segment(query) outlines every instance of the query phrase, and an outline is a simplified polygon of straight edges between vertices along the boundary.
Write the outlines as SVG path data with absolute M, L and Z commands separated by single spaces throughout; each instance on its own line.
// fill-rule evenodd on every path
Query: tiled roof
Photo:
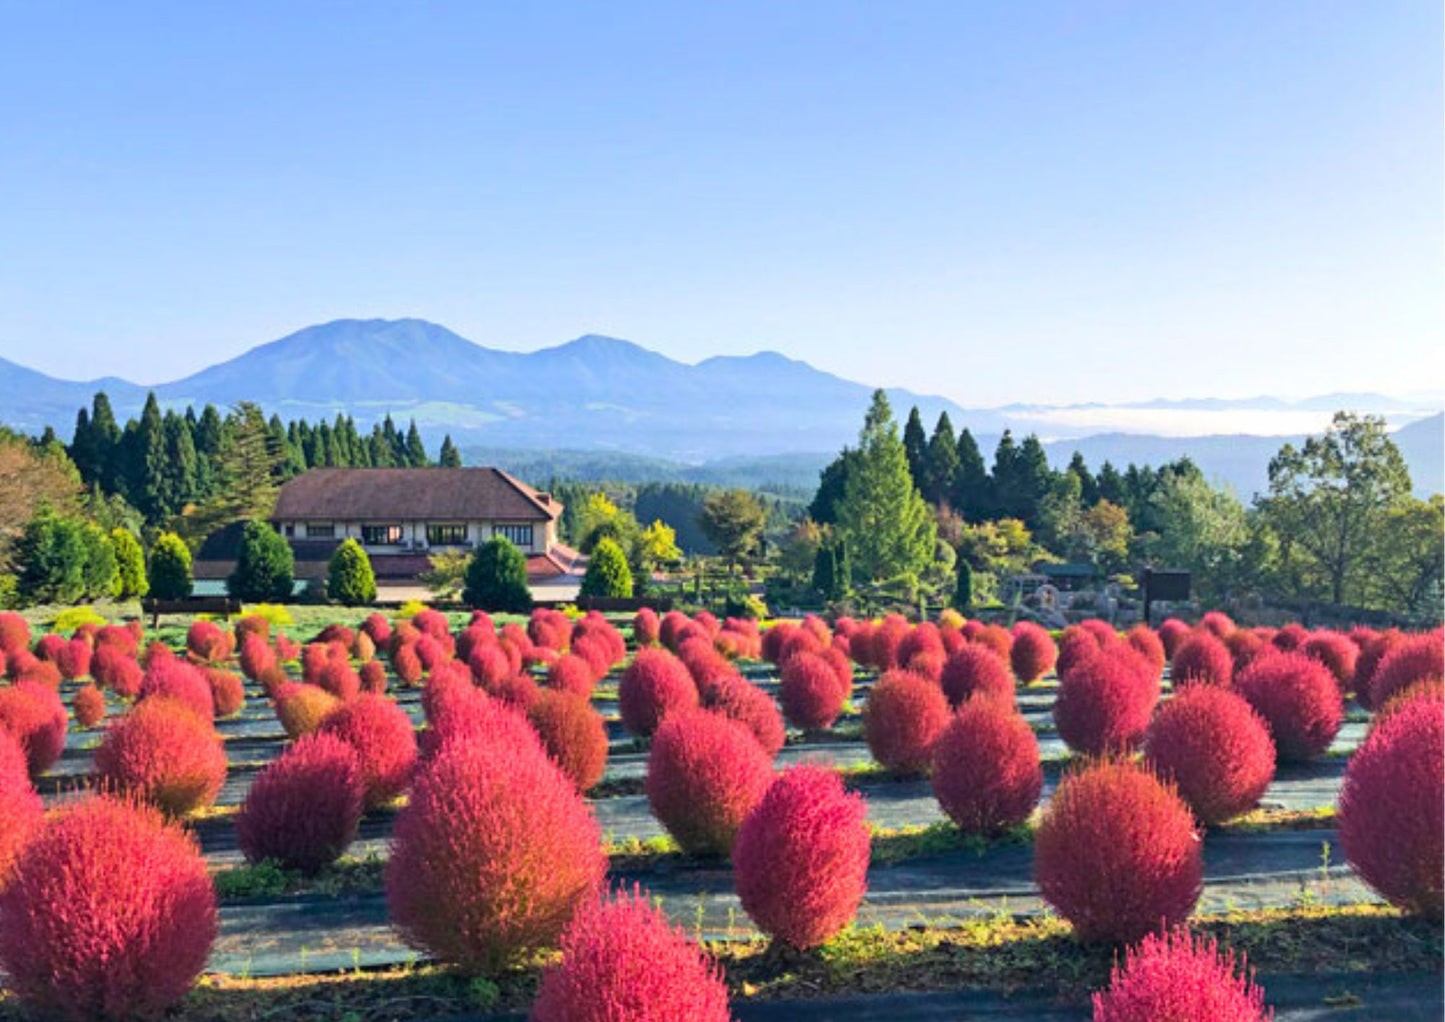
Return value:
M 512 521 L 545 521 L 557 518 L 563 506 L 549 495 L 535 490 L 499 469 L 479 467 L 459 468 L 312 468 L 282 485 L 272 520 L 416 520 L 439 521 L 486 519 Z

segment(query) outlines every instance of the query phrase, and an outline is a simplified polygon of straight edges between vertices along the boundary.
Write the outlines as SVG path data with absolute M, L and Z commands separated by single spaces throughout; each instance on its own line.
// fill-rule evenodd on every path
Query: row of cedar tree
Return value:
M 948 612 L 936 623 L 805 619 L 760 631 L 754 621 L 640 612 L 632 623 L 633 657 L 621 631 L 601 616 L 536 611 L 525 629 L 476 613 L 454 634 L 445 615 L 425 610 L 404 621 L 370 615 L 358 630 L 332 624 L 303 649 L 253 615 L 228 632 L 199 620 L 181 652 L 150 643 L 138 624 L 95 626 L 34 641 L 20 616 L 0 614 L 0 667 L 14 683 L 0 690 L 0 963 L 22 1001 L 68 1018 L 157 1015 L 184 997 L 205 963 L 218 924 L 214 889 L 195 840 L 172 822 L 214 802 L 227 774 L 226 752 L 212 720 L 238 712 L 246 695 L 231 662 L 264 689 L 293 743 L 256 777 L 234 821 L 246 857 L 312 873 L 338 858 L 354 837 L 362 814 L 404 793 L 385 877 L 391 921 L 409 945 L 472 974 L 494 976 L 548 947 L 563 952 L 542 976 L 533 1019 L 728 1018 L 727 988 L 711 961 L 638 892 L 609 895 L 601 828 L 582 794 L 602 777 L 607 731 L 589 698 L 596 683 L 622 664 L 617 700 L 626 729 L 650 743 L 645 788 L 652 810 L 687 854 L 729 855 L 740 905 L 763 934 L 803 952 L 826 943 L 854 919 L 867 888 L 871 850 L 866 801 L 831 768 L 810 763 L 774 772 L 785 719 L 805 732 L 829 729 L 852 692 L 856 668 L 879 674 L 863 704 L 864 734 L 875 757 L 898 776 L 928 774 L 943 810 L 963 832 L 991 838 L 1027 823 L 1044 787 L 1038 742 L 1015 702 L 1016 687 L 1056 667 L 1061 681 L 1053 713 L 1060 735 L 1082 758 L 1044 808 L 1033 833 L 1035 885 L 1082 941 L 1134 946 L 1109 988 L 1095 996 L 1096 1020 L 1205 1019 L 1263 1019 L 1262 993 L 1210 944 L 1196 944 L 1185 927 L 1203 888 L 1201 829 L 1254 807 L 1280 763 L 1320 756 L 1338 732 L 1347 695 L 1376 712 L 1368 736 L 1348 762 L 1338 806 L 1339 840 L 1356 874 L 1403 911 L 1441 918 L 1445 730 L 1442 635 L 1241 628 L 1222 614 L 1123 634 L 1090 620 L 1054 638 L 1036 626 L 992 627 Z M 59 694 L 61 676 L 95 680 L 73 698 L 76 721 L 90 726 L 106 714 L 105 688 L 132 707 L 110 724 L 94 756 L 101 790 L 46 817 L 31 782 L 59 758 L 69 717 Z M 428 727 L 419 735 L 388 689 L 381 651 L 402 684 L 420 685 Z M 761 657 L 778 667 L 782 710 L 736 666 Z M 1173 697 L 1162 699 L 1161 673 L 1172 660 Z

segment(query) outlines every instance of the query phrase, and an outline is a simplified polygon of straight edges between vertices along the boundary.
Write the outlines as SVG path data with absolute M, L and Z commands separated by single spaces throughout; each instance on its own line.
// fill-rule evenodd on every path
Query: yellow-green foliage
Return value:
M 412 599 L 404 602 L 399 609 L 397 614 L 397 618 L 403 620 L 409 620 L 427 608 L 426 604 L 418 600 Z
M 107 624 L 107 620 L 90 606 L 78 606 L 65 609 L 57 615 L 51 627 L 53 631 L 63 633 L 72 633 L 78 628 L 86 624 L 93 624 L 100 626 Z
M 259 616 L 268 621 L 272 627 L 292 627 L 295 623 L 289 611 L 283 606 L 275 604 L 259 603 L 244 606 L 243 616 Z

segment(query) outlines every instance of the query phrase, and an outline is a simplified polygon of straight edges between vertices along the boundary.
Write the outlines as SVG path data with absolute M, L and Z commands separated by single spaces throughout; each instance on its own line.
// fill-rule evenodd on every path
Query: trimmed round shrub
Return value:
M 1156 672 L 1161 674 L 1168 661 L 1163 644 L 1154 630 L 1141 623 L 1130 629 L 1124 638 L 1128 644 L 1148 662 L 1152 665 Z
M 1127 761 L 1101 761 L 1065 778 L 1044 811 L 1034 841 L 1034 877 L 1045 901 L 1071 923 L 1079 940 L 1086 942 L 1133 942 L 1152 931 L 1184 921 L 1196 903 L 1202 889 L 1201 846 L 1190 811 L 1172 787 L 1142 767 Z
M 1360 654 L 1356 661 L 1355 682 L 1355 697 L 1361 706 L 1367 709 L 1374 708 L 1372 696 L 1373 682 L 1379 663 L 1391 652 L 1401 644 L 1407 641 L 1406 635 L 1397 629 L 1390 629 L 1376 634 L 1362 642 Z
M 92 656 L 91 668 L 93 679 L 101 686 L 110 689 L 123 698 L 134 698 L 139 692 L 143 677 L 143 670 L 133 656 L 113 644 L 100 644 Z
M 561 939 L 561 960 L 545 970 L 529 1020 L 535 1022 L 730 1022 L 727 988 L 716 966 L 640 892 L 633 891 L 584 907 L 568 926 Z
M 361 770 L 364 803 L 369 809 L 383 805 L 400 795 L 409 784 L 417 762 L 417 741 L 410 718 L 397 704 L 384 696 L 364 694 L 341 706 L 325 717 L 318 728 L 319 733 L 333 735 L 348 743 L 356 751 Z
M 1178 647 L 1193 631 L 1188 624 L 1176 618 L 1170 618 L 1162 622 L 1157 631 L 1166 652 L 1166 656 L 1171 660 Z
M 676 656 L 664 649 L 647 648 L 639 651 L 623 674 L 618 689 L 619 710 L 624 725 L 629 733 L 643 737 L 652 736 L 666 714 L 697 706 L 699 702 L 697 688 L 685 666 Z
M 106 705 L 103 693 L 92 683 L 77 690 L 72 700 L 72 708 L 76 722 L 82 728 L 87 729 L 93 727 L 106 717 Z
M 1020 621 L 1013 628 L 1013 643 L 1010 650 L 1010 664 L 1012 672 L 1021 683 L 1028 684 L 1041 679 L 1054 667 L 1058 651 L 1053 639 L 1045 629 L 1031 621 Z
M 896 670 L 885 673 L 870 691 L 863 712 L 864 737 L 875 760 L 893 773 L 904 776 L 922 776 L 928 772 L 934 743 L 949 721 L 950 713 L 948 702 L 937 684 L 909 670 Z
M 597 897 L 607 869 L 599 825 L 573 783 L 533 743 L 449 740 L 418 770 L 408 805 L 399 813 L 385 880 L 391 920 L 408 944 L 470 973 L 493 974 L 526 954 L 553 945 L 577 910 Z
M 314 683 L 344 702 L 352 700 L 361 692 L 361 678 L 344 657 L 333 657 L 325 662 L 320 668 Z
M 209 662 L 222 659 L 230 654 L 230 638 L 216 623 L 201 619 L 193 622 L 186 635 L 186 648 L 196 659 Z
M 499 642 L 493 641 L 474 646 L 470 652 L 467 661 L 475 682 L 479 687 L 491 691 L 506 678 L 515 673 L 516 668 Z
M 289 738 L 295 739 L 315 731 L 326 717 L 341 705 L 341 701 L 325 690 L 313 685 L 288 683 L 280 688 L 275 698 L 275 714 Z
M 722 680 L 716 685 L 705 703 L 709 708 L 746 726 L 770 758 L 774 758 L 784 745 L 786 737 L 784 722 L 777 704 L 768 693 L 738 675 Z
M 488 611 L 496 611 L 526 613 L 532 609 L 532 600 L 527 581 L 526 556 L 504 536 L 494 536 L 477 549 L 468 562 L 462 599 L 469 606 Z
M 203 673 L 210 687 L 216 718 L 227 718 L 237 715 L 244 706 L 245 700 L 244 686 L 239 676 L 231 672 L 218 668 L 205 668 Z
M 197 716 L 188 706 L 167 698 L 151 698 L 140 703 L 111 725 L 94 756 L 94 773 L 104 789 L 129 794 L 153 805 L 171 818 L 181 818 L 214 802 L 226 778 L 227 760 L 221 740 L 210 721 Z
M 1114 965 L 1108 989 L 1093 995 L 1093 1022 L 1268 1022 L 1274 1015 L 1264 1007 L 1263 994 L 1242 962 L 1237 965 L 1232 952 L 1221 952 L 1211 938 L 1195 938 L 1183 926 L 1164 934 L 1149 934 L 1140 944 L 1127 952 L 1124 964 Z
M 362 692 L 379 695 L 386 693 L 388 686 L 388 676 L 385 666 L 379 660 L 371 659 L 363 663 L 359 671 Z
M 1099 652 L 1104 646 L 1093 633 L 1076 625 L 1071 625 L 1062 632 L 1058 644 L 1058 654 L 1056 662 L 1056 672 L 1060 679 L 1067 675 L 1077 664 Z
M 700 708 L 669 715 L 656 730 L 649 756 L 645 786 L 652 811 L 685 852 L 728 854 L 744 819 L 762 797 L 772 780 L 771 759 L 744 725 Z
M 1194 685 L 1162 704 L 1151 722 L 1144 743 L 1144 760 L 1163 778 L 1172 781 L 1199 821 L 1207 825 L 1219 824 L 1256 807 L 1275 774 L 1275 749 L 1266 723 L 1239 694 L 1214 686 Z
M 31 785 L 24 751 L 18 742 L 5 731 L 0 730 L 0 890 L 8 882 L 15 859 L 26 843 L 41 825 L 44 814 L 43 802 Z
M 241 640 L 239 654 L 239 666 L 243 675 L 253 680 L 257 680 L 263 672 L 277 664 L 276 654 L 265 638 L 255 634 L 248 634 Z
M 1291 622 L 1277 630 L 1271 641 L 1276 648 L 1283 651 L 1296 651 L 1307 639 L 1310 632 L 1297 622 Z
M 586 792 L 600 781 L 605 770 L 608 754 L 608 742 L 605 722 L 586 697 L 567 690 L 549 689 L 540 692 L 527 711 L 527 718 L 538 733 L 547 752 L 580 791 Z
M 45 687 L 58 693 L 62 678 L 59 669 L 53 662 L 39 660 L 33 659 L 14 674 L 16 682 L 31 682 Z
M 90 797 L 62 809 L 28 844 L 15 863 L 12 881 L 0 894 L 0 964 L 19 999 L 32 1010 L 80 1022 L 101 1018 L 148 1018 L 158 1016 L 184 998 L 205 965 L 218 929 L 213 885 L 195 839 L 151 810 L 103 797 Z
M 853 920 L 866 890 L 871 844 L 864 799 L 856 793 L 848 793 L 836 772 L 821 766 L 798 765 L 776 778 L 742 826 L 733 848 L 734 880 L 742 906 L 759 929 L 781 942 L 805 950 L 823 944 Z
M 1349 636 L 1339 632 L 1328 630 L 1320 630 L 1312 633 L 1300 646 L 1300 651 L 1328 667 L 1339 685 L 1343 694 L 1353 690 L 1359 648 Z
M 632 623 L 633 639 L 635 644 L 640 647 L 659 644 L 660 639 L 660 631 L 661 623 L 656 611 L 651 608 L 643 607 L 635 615 Z
M 1042 791 L 1043 775 L 1037 739 L 1026 720 L 1011 707 L 988 698 L 975 698 L 963 703 L 934 743 L 932 763 L 932 789 L 946 815 L 968 834 L 996 835 L 1024 823 L 1037 805 Z
M 820 655 L 804 652 L 795 655 L 785 661 L 781 669 L 780 699 L 784 715 L 789 723 L 803 731 L 821 731 L 831 727 L 841 713 L 845 699 L 835 668 Z
M 89 675 L 93 652 L 92 646 L 85 638 L 78 636 L 69 640 L 57 651 L 55 662 L 65 680 L 75 680 Z
M 243 530 L 235 566 L 226 583 L 228 593 L 235 598 L 248 602 L 286 602 L 292 598 L 294 585 L 294 554 L 288 541 L 271 525 L 260 521 L 247 521 Z
M 1012 636 L 1009 630 L 1000 625 L 989 624 L 982 627 L 969 639 L 970 643 L 983 646 L 993 652 L 1006 666 L 1011 662 Z
M 1221 611 L 1209 611 L 1202 616 L 1199 623 L 1199 629 L 1209 632 L 1221 639 L 1236 630 L 1236 624 L 1229 616 Z
M 198 668 L 171 656 L 149 658 L 139 693 L 140 700 L 160 697 L 172 699 L 190 708 L 198 715 L 208 720 L 213 719 L 215 714 L 214 701 L 210 684 Z
M 1152 667 L 1126 644 L 1118 643 L 1108 649 L 1086 657 L 1062 676 L 1052 714 L 1060 737 L 1072 751 L 1088 755 L 1101 755 L 1130 752 L 1142 741 L 1160 694 L 1159 680 Z
M 1199 683 L 1228 687 L 1232 682 L 1234 661 L 1229 649 L 1220 638 L 1211 632 L 1201 629 L 1183 641 L 1176 650 L 1172 660 L 1171 679 L 1176 689 L 1187 685 Z
M 234 820 L 239 848 L 250 863 L 273 859 L 283 867 L 311 875 L 338 859 L 355 837 L 363 809 L 363 780 L 360 762 L 352 746 L 335 735 L 313 733 L 298 740 L 258 774 Z
M 1240 671 L 1267 649 L 1273 649 L 1257 632 L 1240 629 L 1231 633 L 1222 640 L 1231 655 L 1234 673 Z
M 428 713 L 429 727 L 421 734 L 420 751 L 423 760 L 430 759 L 449 743 L 477 741 L 490 746 L 524 746 L 544 758 L 546 753 L 537 731 L 515 706 L 489 696 L 466 681 L 454 679 L 436 689 L 430 683 L 424 696 L 424 706 Z M 428 694 L 432 697 L 429 702 L 425 701 Z
M 1445 704 L 1445 683 L 1438 679 L 1430 678 L 1410 686 L 1394 694 L 1381 706 L 1376 710 L 1369 723 L 1367 733 L 1379 727 L 1395 713 L 1416 699 L 1432 700 L 1437 704 Z
M 1445 812 L 1445 784 L 1445 711 L 1436 699 L 1418 698 L 1403 704 L 1370 734 L 1348 762 L 1338 804 L 1338 827 L 1345 858 L 1366 883 L 1397 907 L 1438 921 L 1442 915 L 1442 877 L 1445 873 Z
M 633 592 L 633 578 L 624 553 L 616 541 L 608 537 L 602 537 L 595 545 L 590 556 L 580 589 L 580 595 L 586 597 L 631 599 Z
M 7 655 L 29 649 L 31 641 L 31 634 L 28 622 L 19 613 L 12 611 L 2 611 L 0 615 L 0 650 Z
M 9 732 L 25 751 L 30 776 L 38 777 L 45 773 L 59 758 L 64 748 L 68 725 L 68 713 L 57 692 L 45 685 L 29 681 L 20 681 L 10 686 L 0 688 L 0 727 Z
M 335 549 L 329 561 L 326 594 L 328 598 L 348 606 L 359 606 L 374 602 L 376 598 L 377 587 L 374 573 L 368 554 L 354 538 L 347 538 Z
M 970 642 L 948 657 L 944 664 L 940 679 L 943 693 L 951 706 L 957 707 L 975 694 L 998 700 L 1011 708 L 1015 703 L 1015 685 L 1007 662 L 985 646 Z
M 1445 679 L 1445 648 L 1438 631 L 1409 637 L 1396 645 L 1379 661 L 1371 681 L 1370 704 L 1377 707 L 1388 701 L 1392 695 L 1416 684 L 1432 679 Z
M 1273 652 L 1261 656 L 1236 678 L 1236 688 L 1268 724 L 1279 762 L 1297 762 L 1318 756 L 1329 748 L 1343 721 L 1343 701 L 1334 678 L 1325 665 L 1298 652 Z
M 924 621 L 917 625 L 903 637 L 898 646 L 897 657 L 900 667 L 908 668 L 916 656 L 923 655 L 932 655 L 941 658 L 946 654 L 938 627 L 932 623 Z

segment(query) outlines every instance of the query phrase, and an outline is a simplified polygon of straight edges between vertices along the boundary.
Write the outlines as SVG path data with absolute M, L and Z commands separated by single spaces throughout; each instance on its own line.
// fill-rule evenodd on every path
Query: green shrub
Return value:
M 192 590 L 192 559 L 189 549 L 176 533 L 165 532 L 158 537 L 151 551 L 149 570 L 149 591 L 152 596 L 161 600 L 175 600 L 187 598 Z
M 341 543 L 333 553 L 329 563 L 326 593 L 328 598 L 348 606 L 354 606 L 372 603 L 376 599 L 377 589 L 374 573 L 368 555 L 355 539 L 349 538 Z
M 415 599 L 410 599 L 403 602 L 399 608 L 396 615 L 398 620 L 409 620 L 428 608 L 427 604 Z
M 18 609 L 21 605 L 19 590 L 18 577 L 12 573 L 0 573 L 0 610 L 11 610 Z
M 521 551 L 505 537 L 497 536 L 487 541 L 475 552 L 468 567 L 463 599 L 469 606 L 489 611 L 527 612 L 533 603 L 527 583 L 526 560 Z
M 85 522 L 81 527 L 81 539 L 85 550 L 84 579 L 84 596 L 91 598 L 113 598 L 118 592 L 118 567 L 113 544 L 108 534 L 97 525 Z
M 247 604 L 243 609 L 243 616 L 255 616 L 263 618 L 274 628 L 294 627 L 295 622 L 288 610 L 284 607 L 276 604 L 267 603 Z
M 288 541 L 265 522 L 251 521 L 245 525 L 235 569 L 227 580 L 227 590 L 233 596 L 245 601 L 285 601 L 292 598 L 294 586 L 294 557 Z
M 631 598 L 633 591 L 632 575 L 621 547 L 612 538 L 601 538 L 594 547 L 581 586 L 581 595 L 602 598 Z
M 73 603 L 85 593 L 87 546 L 81 523 L 63 517 L 47 504 L 40 507 L 14 542 L 12 559 L 18 568 L 18 592 L 23 603 Z
M 78 606 L 65 609 L 59 613 L 51 624 L 52 632 L 67 634 L 72 633 L 83 625 L 90 624 L 101 626 L 108 624 L 107 620 L 90 606 Z
M 110 535 L 114 551 L 118 583 L 117 596 L 122 599 L 131 599 L 145 596 L 150 589 L 146 573 L 144 552 L 135 535 L 125 528 L 115 528 Z
M 966 558 L 960 557 L 957 561 L 957 579 L 954 597 L 953 606 L 960 611 L 967 611 L 973 606 L 973 575 L 971 566 Z

